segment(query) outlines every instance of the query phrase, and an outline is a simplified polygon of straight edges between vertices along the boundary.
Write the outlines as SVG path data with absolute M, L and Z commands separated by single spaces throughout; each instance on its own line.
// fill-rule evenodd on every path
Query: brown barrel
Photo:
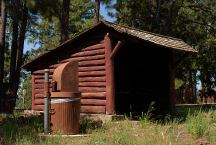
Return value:
M 80 98 L 69 97 L 65 98 L 52 98 L 51 96 L 51 112 L 50 110 L 51 116 L 51 132 L 54 133 L 59 132 L 65 134 L 78 134 L 79 132 L 79 127 L 80 109 Z

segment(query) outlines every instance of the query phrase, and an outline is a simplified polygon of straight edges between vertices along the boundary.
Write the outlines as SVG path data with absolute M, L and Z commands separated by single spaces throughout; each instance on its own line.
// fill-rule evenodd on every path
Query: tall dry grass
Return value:
M 206 112 L 204 111 L 198 111 L 195 113 L 190 113 L 184 118 L 177 118 L 169 116 L 165 117 L 165 120 L 161 121 L 155 120 L 151 120 L 151 117 L 146 114 L 140 117 L 140 120 L 133 121 L 126 117 L 123 121 L 108 122 L 104 123 L 100 128 L 92 127 L 92 121 L 88 120 L 81 120 L 81 132 L 89 135 L 88 137 L 76 138 L 66 138 L 59 136 L 58 137 L 46 138 L 39 137 L 39 133 L 43 132 L 43 118 L 39 117 L 22 118 L 16 117 L 10 117 L 5 120 L 0 126 L 0 144 L 5 145 L 63 145 L 61 144 L 68 145 L 133 145 L 173 145 L 192 144 L 196 144 L 207 143 L 216 144 L 216 111 L 212 110 Z

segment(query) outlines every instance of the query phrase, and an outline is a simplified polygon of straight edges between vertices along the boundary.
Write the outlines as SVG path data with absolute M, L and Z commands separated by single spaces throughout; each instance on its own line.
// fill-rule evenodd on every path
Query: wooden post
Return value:
M 105 59 L 106 75 L 106 114 L 114 114 L 115 112 L 115 88 L 114 84 L 115 86 L 114 79 L 114 66 L 113 61 L 110 56 L 111 56 L 112 48 L 111 39 L 110 41 L 109 34 L 107 33 L 104 38 L 105 48 Z
M 169 56 L 169 101 L 170 105 L 169 108 L 171 114 L 174 115 L 176 114 L 176 109 L 175 107 L 176 103 L 176 99 L 175 84 L 175 80 L 176 66 L 174 64 L 174 55 L 172 49 Z
M 35 108 L 34 104 L 35 102 L 35 76 L 36 75 L 32 74 L 32 110 L 36 109 Z

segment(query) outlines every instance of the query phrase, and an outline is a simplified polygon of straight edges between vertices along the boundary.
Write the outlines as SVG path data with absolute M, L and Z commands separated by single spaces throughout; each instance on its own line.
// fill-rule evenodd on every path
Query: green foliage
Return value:
M 197 81 L 201 79 L 202 87 L 205 92 L 209 92 L 210 89 L 215 86 L 216 68 L 215 64 L 216 62 L 216 40 L 216 23 L 215 19 L 216 15 L 216 2 L 211 0 L 199 1 L 183 0 L 169 0 L 165 1 L 161 0 L 156 0 L 148 1 L 138 0 L 134 1 L 130 0 L 117 0 L 114 5 L 107 6 L 116 10 L 116 12 L 111 14 L 111 16 L 116 17 L 118 23 L 138 28 L 144 30 L 149 31 L 182 39 L 190 45 L 195 47 L 199 52 L 197 55 L 193 55 L 185 59 L 178 67 L 176 77 L 183 81 L 182 89 L 190 88 L 194 90 L 193 95 L 194 97 L 195 93 L 195 89 L 193 89 L 195 86 Z M 178 60 L 180 56 L 177 53 L 176 60 Z M 196 75 L 199 70 L 200 75 L 196 76 Z
M 142 112 L 142 114 L 140 118 L 141 123 L 143 127 L 146 125 L 148 125 L 150 122 L 153 114 L 151 113 L 155 110 L 154 107 L 155 102 L 151 102 L 149 106 L 148 111 L 145 113 Z
M 37 133 L 42 131 L 43 122 L 42 124 L 42 120 L 43 121 L 42 117 L 34 116 L 36 117 L 30 117 L 26 118 L 22 116 L 17 116 L 13 118 L 7 118 L 1 127 L 0 130 L 1 137 L 0 138 L 2 139 L 0 143 L 1 144 L 9 145 L 14 143 L 18 144 L 18 142 L 23 141 L 29 141 L 27 142 L 23 142 L 27 144 L 30 140 L 31 144 L 37 142 L 39 138 L 35 137 L 39 134 Z
M 35 11 L 34 11 L 37 15 L 38 19 L 35 19 L 32 24 L 30 31 L 31 36 L 30 34 L 28 37 L 28 42 L 36 45 L 40 48 L 36 50 L 33 49 L 28 52 L 27 53 L 27 57 L 26 62 L 33 59 L 38 56 L 49 50 L 54 48 L 59 45 L 60 35 L 60 31 L 59 26 L 60 24 L 59 19 L 59 15 L 61 11 L 60 5 L 58 0 L 52 1 L 46 1 L 47 4 L 41 4 L 41 1 L 33 0 L 30 1 L 31 9 L 35 9 Z M 89 0 L 72 0 L 74 1 L 70 1 L 69 28 L 69 34 L 72 38 L 74 34 L 83 30 L 93 25 L 93 21 L 94 9 L 93 2 Z
M 82 118 L 80 121 L 80 128 L 79 129 L 81 133 L 87 133 L 88 131 L 89 130 L 90 130 L 92 126 L 91 127 L 92 121 L 93 120 L 86 118 Z
M 80 122 L 79 121 L 80 125 L 79 132 L 82 133 L 90 133 L 94 130 L 102 127 L 103 129 L 102 125 L 102 121 L 100 120 L 96 120 L 91 118 L 85 117 L 81 117 Z
M 210 132 L 210 120 L 204 113 L 200 111 L 201 112 L 198 112 L 192 115 L 189 114 L 187 117 L 186 123 L 186 127 L 189 133 L 190 133 L 196 137 L 198 138 L 199 137 L 203 137 L 204 135 L 208 135 Z
M 182 86 L 184 82 L 183 81 L 179 79 L 175 79 L 175 88 L 178 89 Z
M 158 122 L 152 122 L 147 125 L 143 127 L 141 121 L 134 121 L 126 119 L 122 121 L 116 121 L 108 122 L 104 123 L 100 128 L 93 129 L 89 132 L 87 137 L 70 137 L 66 138 L 61 136 L 61 134 L 57 134 L 57 136 L 53 137 L 40 137 L 39 134 L 43 132 L 43 116 L 35 116 L 23 117 L 22 114 L 16 114 L 13 118 L 0 115 L 0 144 L 7 145 L 13 144 L 20 145 L 26 144 L 39 145 L 59 145 L 63 144 L 84 145 L 88 144 L 89 145 L 145 145 L 160 144 L 164 145 L 173 144 L 193 144 L 199 140 L 200 138 L 206 142 L 209 142 L 209 144 L 216 144 L 215 132 L 216 110 L 202 111 L 204 110 L 189 114 L 186 118 L 186 121 L 180 122 L 176 119 L 168 116 L 164 123 Z M 83 124 L 89 128 L 94 128 L 95 125 L 89 120 L 82 120 Z
M 18 92 L 18 97 L 16 105 L 17 108 L 27 109 L 31 109 L 32 89 L 31 75 L 28 73 L 22 72 L 23 76 L 22 77 L 20 86 Z

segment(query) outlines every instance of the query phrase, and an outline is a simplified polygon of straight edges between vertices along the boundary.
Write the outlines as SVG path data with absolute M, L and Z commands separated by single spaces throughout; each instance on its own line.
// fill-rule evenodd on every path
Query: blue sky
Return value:
M 100 14 L 103 16 L 106 21 L 113 22 L 115 21 L 115 19 L 109 16 L 108 17 L 107 9 L 104 7 L 106 6 L 101 4 Z M 37 46 L 32 45 L 34 44 L 29 43 L 26 41 L 25 40 L 24 49 L 24 53 L 32 48 L 35 49 L 36 49 L 40 46 L 35 45 Z

